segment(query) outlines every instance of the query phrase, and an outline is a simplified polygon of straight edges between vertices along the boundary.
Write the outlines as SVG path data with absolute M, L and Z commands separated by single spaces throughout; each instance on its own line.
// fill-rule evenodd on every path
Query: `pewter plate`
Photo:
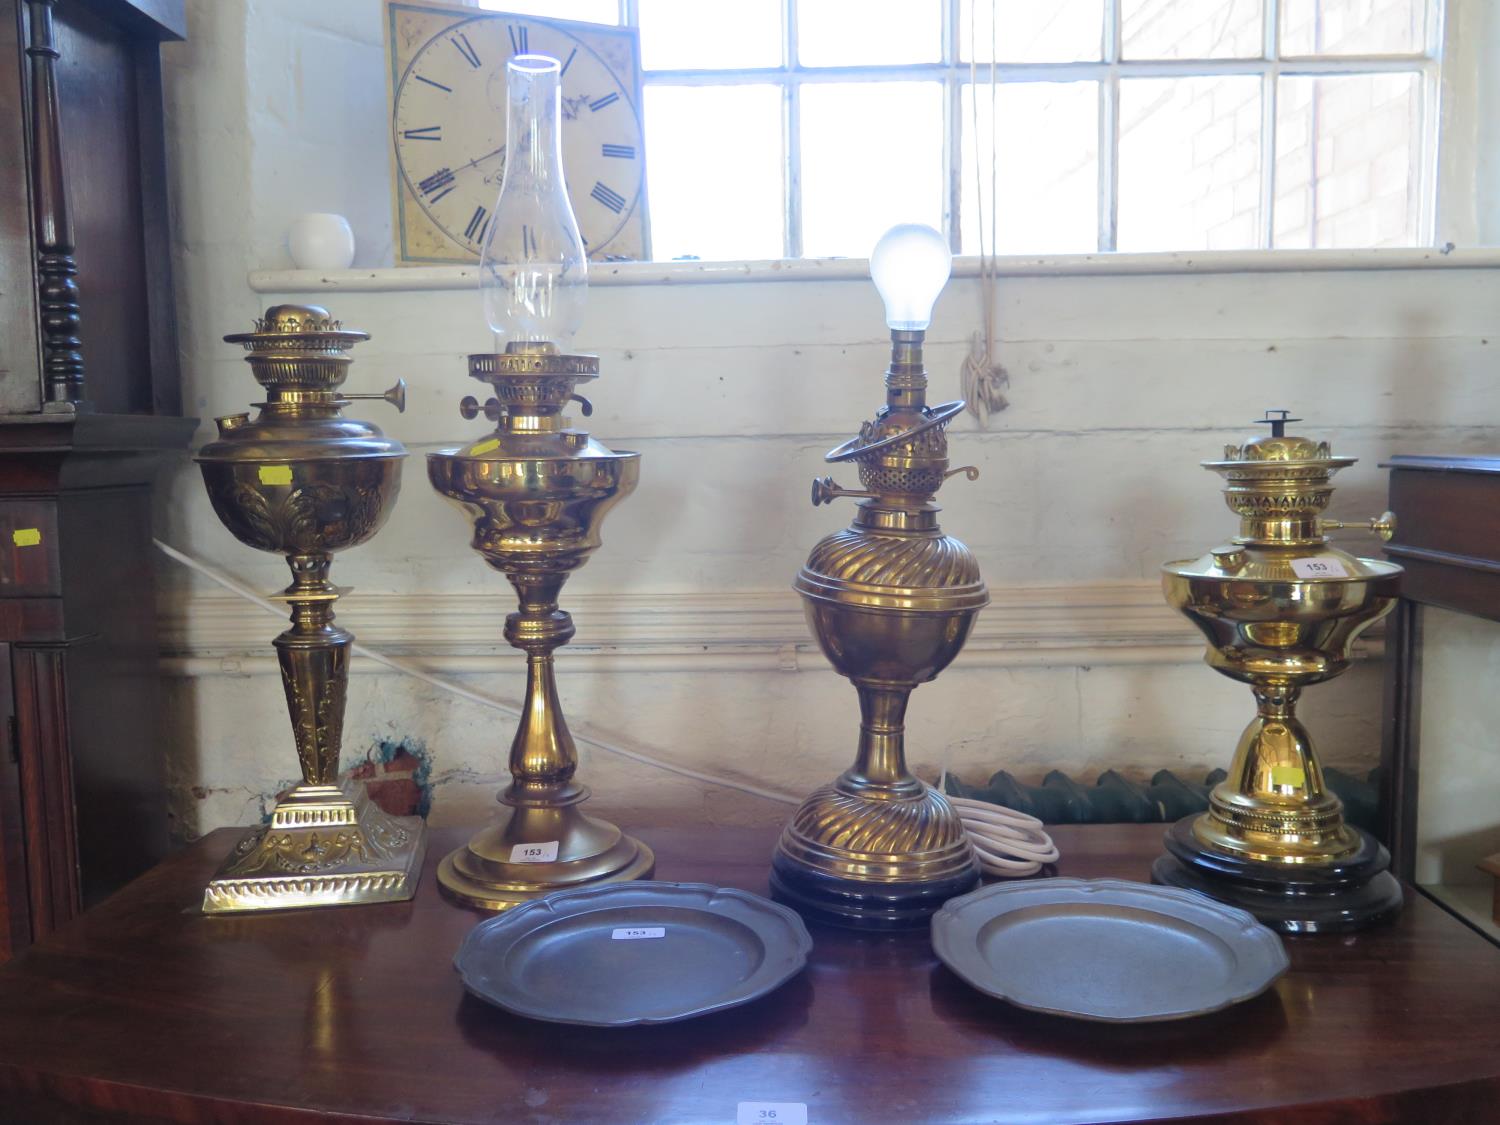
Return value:
M 932 920 L 932 942 L 940 960 L 977 990 L 1030 1010 L 1103 1022 L 1145 1022 L 1177 1019 L 1214 1012 L 1262 993 L 1289 968 L 1281 938 L 1247 913 L 1189 891 L 1118 880 L 1055 878 L 989 886 L 947 902 Z
M 792 910 L 747 892 L 702 884 L 636 881 L 554 893 L 480 923 L 468 934 L 453 962 L 469 992 L 516 1015 L 553 1022 L 608 1027 L 674 1022 L 746 1003 L 779 987 L 802 969 L 813 944 L 804 923 Z

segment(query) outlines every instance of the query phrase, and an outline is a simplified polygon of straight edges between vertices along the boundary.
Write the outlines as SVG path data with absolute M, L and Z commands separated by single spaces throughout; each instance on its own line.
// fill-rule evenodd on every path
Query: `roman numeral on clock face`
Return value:
M 437 141 L 441 140 L 441 125 L 423 127 L 404 130 L 402 135 L 407 139 L 418 140 Z
M 528 261 L 537 256 L 538 250 L 535 235 L 530 226 L 523 224 L 521 229 L 523 240 L 523 254 Z
M 481 64 L 479 57 L 464 33 L 459 33 L 449 40 L 465 59 L 472 68 L 479 68 Z
M 588 104 L 591 111 L 596 112 L 613 104 L 619 100 L 618 94 L 613 92 Z
M 596 182 L 590 193 L 591 197 L 616 214 L 621 212 L 627 200 L 621 195 L 601 182 Z
M 439 82 L 433 80 L 420 75 L 414 75 L 415 80 L 420 81 L 448 93 L 452 93 L 452 88 Z
M 477 206 L 465 230 L 465 237 L 472 241 L 480 241 L 487 225 L 486 218 L 488 209 L 483 206 Z
M 443 167 L 418 183 L 419 192 L 427 197 L 429 202 L 436 202 L 451 192 L 455 178 L 454 173 L 448 168 Z
M 602 156 L 607 157 L 630 159 L 634 159 L 636 155 L 635 146 L 615 144 L 602 144 Z
M 508 29 L 513 53 L 518 54 L 528 54 L 528 28 L 522 25 L 508 25 Z
M 577 53 L 578 48 L 574 46 L 562 64 L 560 71 L 560 77 L 564 77 Z

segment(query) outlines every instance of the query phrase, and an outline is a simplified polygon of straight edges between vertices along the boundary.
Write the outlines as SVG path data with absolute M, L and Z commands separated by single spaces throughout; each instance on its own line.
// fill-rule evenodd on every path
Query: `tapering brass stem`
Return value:
M 500 799 L 508 805 L 556 805 L 580 802 L 588 792 L 571 781 L 577 768 L 576 747 L 565 720 L 556 686 L 554 650 L 570 640 L 575 632 L 570 614 L 558 609 L 557 601 L 566 574 L 529 575 L 518 574 L 510 576 L 520 598 L 520 611 L 507 617 L 505 635 L 509 644 L 527 653 L 527 688 L 519 724 L 511 746 L 509 766 L 513 781 Z
M 911 686 L 891 686 L 856 683 L 862 719 L 856 761 L 840 780 L 842 784 L 851 785 L 861 792 L 872 793 L 871 787 L 907 793 L 921 788 L 921 784 L 910 772 L 905 761 L 904 740 L 904 718 L 911 691 Z
M 331 786 L 337 783 L 347 689 L 348 655 L 353 635 L 334 624 L 333 602 L 340 596 L 327 577 L 332 555 L 293 555 L 287 558 L 295 581 L 282 595 L 290 603 L 292 627 L 274 639 L 304 782 L 309 785 Z
M 1346 854 L 1358 847 L 1359 839 L 1343 823 L 1341 802 L 1324 788 L 1323 775 L 1309 734 L 1294 712 L 1302 688 L 1285 680 L 1261 680 L 1251 684 L 1257 703 L 1257 714 L 1241 735 L 1227 778 L 1210 792 L 1210 809 L 1197 823 L 1194 831 L 1201 840 L 1237 853 L 1272 862 L 1299 863 L 1308 857 Z

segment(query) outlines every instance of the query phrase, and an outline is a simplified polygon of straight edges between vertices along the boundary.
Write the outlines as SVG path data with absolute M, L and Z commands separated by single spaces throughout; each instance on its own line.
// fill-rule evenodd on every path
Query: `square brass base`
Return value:
M 392 817 L 369 801 L 362 782 L 343 786 L 300 785 L 279 802 L 269 824 L 248 831 L 204 891 L 203 912 L 212 914 L 403 901 L 414 897 L 425 851 L 427 829 L 421 817 Z

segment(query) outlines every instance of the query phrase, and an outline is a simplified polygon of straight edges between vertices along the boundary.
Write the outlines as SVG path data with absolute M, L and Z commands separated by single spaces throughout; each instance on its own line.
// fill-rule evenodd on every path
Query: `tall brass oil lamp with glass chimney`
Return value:
M 815 506 L 841 496 L 861 498 L 853 524 L 817 543 L 794 583 L 821 648 L 836 670 L 855 683 L 862 720 L 855 763 L 837 779 L 805 799 L 781 835 L 773 859 L 773 893 L 812 918 L 860 928 L 898 928 L 923 924 L 945 899 L 972 889 L 980 880 L 976 859 L 959 818 L 944 796 L 912 775 L 905 762 L 904 716 L 911 691 L 935 677 L 957 656 L 989 595 L 971 551 L 939 528 L 933 496 L 946 478 L 960 472 L 974 480 L 975 468 L 949 469 L 945 427 L 964 407 L 962 400 L 928 407 L 922 345 L 934 302 L 947 279 L 952 259 L 943 237 L 928 227 L 906 225 L 887 232 L 871 255 L 871 274 L 886 304 L 892 344 L 886 403 L 855 437 L 827 455 L 828 462 L 856 464 L 863 491 L 845 490 L 824 477 L 812 486 Z
M 351 634 L 334 623 L 333 603 L 344 591 L 329 582 L 332 553 L 367 541 L 383 525 L 396 499 L 406 450 L 373 424 L 345 417 L 341 409 L 354 399 L 383 398 L 404 410 L 404 380 L 383 395 L 350 395 L 340 391 L 350 364 L 349 348 L 369 335 L 344 327 L 319 306 L 279 305 L 268 310 L 254 331 L 224 337 L 244 347 L 252 373 L 268 394 L 253 422 L 246 413 L 217 418 L 218 438 L 196 455 L 214 510 L 229 530 L 246 545 L 286 556 L 294 582 L 275 598 L 291 606 L 291 627 L 274 639 L 301 767 L 303 781 L 277 802 L 268 824 L 245 834 L 205 891 L 203 909 L 215 913 L 398 901 L 414 896 L 425 846 L 425 827 L 420 817 L 390 817 L 368 800 L 363 783 L 338 781 Z
M 578 757 L 556 691 L 553 652 L 575 635 L 572 619 L 557 606 L 562 585 L 599 545 L 604 516 L 637 486 L 640 454 L 612 451 L 572 424 L 563 410 L 573 400 L 589 415 L 591 406 L 574 388 L 598 375 L 598 357 L 563 352 L 576 329 L 586 289 L 587 259 L 563 179 L 560 145 L 560 63 L 545 56 L 517 55 L 508 62 L 509 105 L 506 166 L 500 194 L 483 245 L 481 272 L 486 317 L 504 351 L 469 356 L 469 374 L 492 389 L 486 403 L 467 396 L 459 407 L 465 419 L 483 415 L 496 423 L 494 431 L 465 445 L 428 454 L 428 473 L 433 487 L 464 510 L 474 525 L 472 545 L 490 566 L 505 574 L 518 594 L 519 610 L 506 618 L 505 638 L 527 654 L 527 691 L 509 762 L 512 783 L 498 798 L 508 808 L 498 821 L 442 860 L 437 876 L 443 893 L 467 904 L 497 911 L 562 888 L 649 877 L 655 865 L 651 850 L 610 823 L 584 815 L 579 806 L 589 794 L 574 778 Z
M 1206 663 L 1252 688 L 1258 712 L 1241 737 L 1226 779 L 1211 791 L 1208 812 L 1176 822 L 1166 836 L 1167 853 L 1153 865 L 1154 881 L 1192 889 L 1248 910 L 1273 928 L 1292 933 L 1354 930 L 1399 912 L 1403 894 L 1388 868 L 1388 852 L 1368 834 L 1344 822 L 1340 800 L 1326 789 L 1311 737 L 1294 712 L 1302 689 L 1345 672 L 1355 639 L 1396 605 L 1402 568 L 1387 562 L 1353 556 L 1328 544 L 1324 531 L 1345 525 L 1321 517 L 1332 496 L 1331 476 L 1355 460 L 1331 455 L 1329 443 L 1286 434 L 1288 411 L 1267 411 L 1268 434 L 1226 448 L 1223 459 L 1203 464 L 1226 478 L 1226 503 L 1240 516 L 1240 535 L 1198 559 L 1167 563 L 1161 572 L 1166 599 L 1195 623 L 1208 640 Z M 1393 525 L 1390 513 L 1368 522 L 1369 528 L 1389 539 Z

